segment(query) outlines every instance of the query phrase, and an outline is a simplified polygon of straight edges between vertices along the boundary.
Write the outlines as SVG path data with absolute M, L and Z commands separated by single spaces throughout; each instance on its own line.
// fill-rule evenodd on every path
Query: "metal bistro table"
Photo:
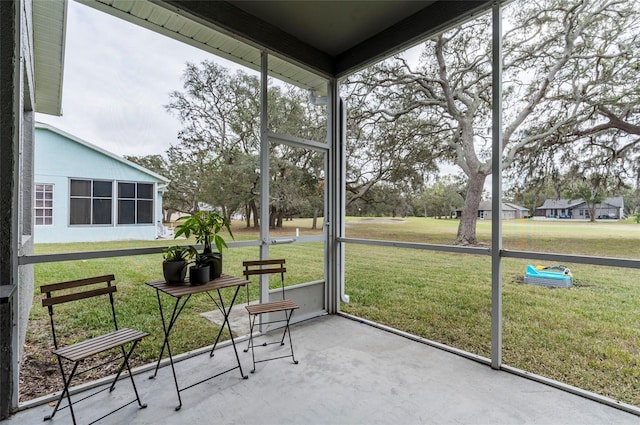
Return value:
M 187 282 L 180 284 L 169 284 L 164 281 L 147 282 L 146 284 L 155 289 L 164 331 L 164 340 L 156 366 L 154 374 L 148 379 L 155 379 L 166 346 L 169 357 L 177 393 L 179 404 L 174 410 L 178 411 L 182 407 L 181 392 L 194 386 L 236 369 L 240 370 L 242 378 L 247 379 L 243 372 L 230 325 L 229 320 L 229 315 L 237 297 L 240 288 L 247 283 L 245 279 L 224 275 L 202 285 L 191 285 Z M 171 331 L 182 311 L 192 295 L 200 293 L 206 293 L 223 315 L 224 320 L 209 355 L 213 358 L 215 349 L 225 325 L 226 325 L 230 335 L 238 366 L 234 367 L 182 388 L 179 387 L 177 379 L 169 339 Z M 170 319 L 167 324 L 160 296 L 162 292 L 176 299 Z M 228 307 L 224 303 L 220 289 L 236 287 L 234 295 Z M 217 300 L 211 295 L 211 291 L 217 291 Z

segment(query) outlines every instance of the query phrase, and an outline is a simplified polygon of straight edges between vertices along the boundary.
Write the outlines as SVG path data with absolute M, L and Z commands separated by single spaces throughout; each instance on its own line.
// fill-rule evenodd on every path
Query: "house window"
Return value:
M 140 183 L 118 182 L 118 224 L 153 224 L 153 184 L 147 183 Z
M 35 187 L 35 225 L 53 225 L 53 184 L 36 184 Z
M 91 180 L 84 180 L 72 179 L 70 182 L 70 225 L 108 225 L 112 224 L 113 185 L 111 181 Z

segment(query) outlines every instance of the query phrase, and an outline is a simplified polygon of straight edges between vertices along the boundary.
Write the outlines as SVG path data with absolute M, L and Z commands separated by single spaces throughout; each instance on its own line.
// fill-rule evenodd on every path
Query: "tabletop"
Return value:
M 187 281 L 177 284 L 170 284 L 163 280 L 148 282 L 146 284 L 154 288 L 171 296 L 179 298 L 188 295 L 231 287 L 243 286 L 247 283 L 246 279 L 236 277 L 223 274 L 219 277 L 202 285 L 192 285 Z

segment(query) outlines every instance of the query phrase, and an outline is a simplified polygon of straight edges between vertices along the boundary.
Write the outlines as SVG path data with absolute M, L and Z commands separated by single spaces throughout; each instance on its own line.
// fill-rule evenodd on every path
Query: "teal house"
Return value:
M 36 123 L 35 127 L 33 211 L 35 243 L 93 242 L 125 240 L 154 240 L 162 228 L 162 195 L 169 181 L 165 177 L 47 124 Z

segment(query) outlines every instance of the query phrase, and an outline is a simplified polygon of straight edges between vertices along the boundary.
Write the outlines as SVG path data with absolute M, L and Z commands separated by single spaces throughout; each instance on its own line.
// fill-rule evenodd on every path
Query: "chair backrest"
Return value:
M 53 307 L 60 304 L 101 296 L 108 296 L 109 300 L 114 329 L 118 330 L 117 322 L 113 300 L 113 293 L 117 290 L 115 285 L 111 283 L 115 280 L 114 274 L 77 280 L 45 285 L 40 286 L 41 293 L 46 295 L 42 300 L 42 307 L 48 307 L 55 349 L 59 348 L 56 333 L 56 327 L 54 321 L 54 314 Z
M 244 261 L 243 264 L 244 269 L 243 274 L 249 281 L 251 276 L 258 275 L 256 276 L 275 274 L 280 274 L 282 299 L 284 300 L 285 296 L 284 273 L 286 272 L 285 259 L 273 259 L 269 260 L 264 260 Z

